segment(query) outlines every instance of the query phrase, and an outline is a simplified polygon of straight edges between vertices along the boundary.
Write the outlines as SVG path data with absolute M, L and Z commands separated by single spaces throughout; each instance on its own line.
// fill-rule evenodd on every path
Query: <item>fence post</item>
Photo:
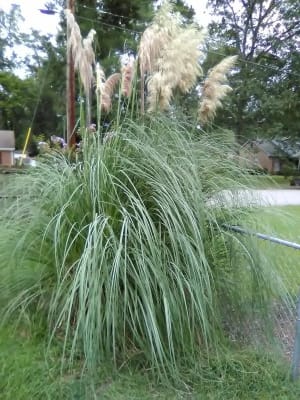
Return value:
M 300 360 L 300 294 L 297 300 L 297 315 L 295 331 L 294 349 L 293 353 L 292 362 L 292 367 L 291 376 L 294 381 L 299 378 Z

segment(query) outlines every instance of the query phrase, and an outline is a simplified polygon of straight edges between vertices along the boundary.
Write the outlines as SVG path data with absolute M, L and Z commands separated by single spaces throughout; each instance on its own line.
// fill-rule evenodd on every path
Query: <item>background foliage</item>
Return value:
M 251 137 L 289 136 L 298 137 L 300 128 L 299 85 L 300 70 L 299 41 L 299 8 L 296 1 L 291 0 L 266 2 L 262 1 L 209 1 L 212 16 L 207 43 L 209 56 L 204 64 L 206 71 L 226 55 L 238 54 L 239 62 L 229 84 L 235 89 L 225 104 L 224 110 L 219 112 L 215 124 L 234 130 L 237 139 L 241 141 Z M 18 7 L 14 6 L 7 15 L 0 9 L 1 36 L 0 53 L 1 74 L 0 79 L 0 98 L 1 104 L 0 121 L 1 129 L 15 129 L 18 146 L 22 144 L 24 135 L 33 118 L 33 131 L 35 135 L 44 134 L 47 138 L 52 134 L 63 135 L 65 120 L 65 41 L 63 13 L 64 2 L 56 0 L 47 4 L 61 14 L 62 28 L 54 45 L 44 36 L 33 30 L 31 35 L 20 34 L 17 23 L 22 19 Z M 153 15 L 154 2 L 150 0 L 104 1 L 84 0 L 77 3 L 76 13 L 77 19 L 84 36 L 93 27 L 97 32 L 95 47 L 96 53 L 108 74 L 119 68 L 119 55 L 124 52 L 135 54 L 139 36 Z M 20 43 L 31 48 L 33 56 L 24 58 L 9 49 Z M 183 1 L 176 0 L 176 7 L 189 21 L 193 16 L 193 9 L 185 6 Z M 185 101 L 186 115 L 196 106 L 197 92 L 193 91 Z M 27 77 L 21 79 L 16 75 L 17 67 L 27 71 Z

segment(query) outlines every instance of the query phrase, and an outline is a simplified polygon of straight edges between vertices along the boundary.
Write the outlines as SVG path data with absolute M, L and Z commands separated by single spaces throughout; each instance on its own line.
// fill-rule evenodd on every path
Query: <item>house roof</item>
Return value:
M 299 158 L 300 148 L 300 140 L 298 139 L 299 140 L 296 139 L 292 140 L 288 138 L 285 138 L 281 139 L 273 139 L 272 142 L 285 153 L 288 157 L 293 158 Z
M 15 150 L 15 140 L 14 131 L 2 130 L 0 130 L 0 150 Z
M 256 142 L 255 140 L 255 145 L 267 155 L 267 156 L 272 157 L 276 157 L 280 158 L 282 157 L 286 157 L 286 154 L 279 148 L 270 140 L 257 140 Z
M 255 141 L 255 145 L 260 149 L 266 153 L 269 157 L 286 158 L 293 158 L 298 159 L 300 152 L 300 140 L 292 140 L 288 138 L 281 138 L 283 139 L 257 140 Z

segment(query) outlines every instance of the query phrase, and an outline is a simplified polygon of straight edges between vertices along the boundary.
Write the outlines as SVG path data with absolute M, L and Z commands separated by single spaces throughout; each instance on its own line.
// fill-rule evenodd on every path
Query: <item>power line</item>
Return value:
M 254 61 L 246 60 L 240 57 L 237 57 L 239 61 L 247 64 L 251 64 L 255 66 L 257 66 L 261 68 L 266 68 L 274 71 L 278 71 L 278 67 L 269 64 L 267 65 L 262 65 Z M 104 22 L 101 19 L 101 24 L 105 26 L 106 26 L 136 34 L 140 36 L 143 33 L 128 28 L 122 27 Z M 116 17 L 125 19 L 129 20 L 133 19 L 122 15 L 116 14 L 111 12 L 99 9 L 96 9 L 96 10 L 98 13 L 111 15 Z M 77 16 L 77 18 L 95 23 L 99 23 L 99 21 L 95 19 L 85 17 L 81 16 Z M 95 10 L 95 9 L 95 8 L 84 5 L 78 4 L 78 8 L 79 7 L 83 9 Z M 211 53 L 219 55 L 223 57 L 229 56 L 215 51 L 211 51 Z M 300 74 L 293 72 L 292 75 L 300 78 Z M 51 11 L 56 13 L 59 12 L 51 9 Z
M 77 20 L 78 19 L 89 21 L 94 23 L 98 23 L 100 22 L 102 26 L 103 25 L 115 28 L 121 30 L 140 35 L 142 34 L 141 32 L 133 30 L 128 28 L 122 27 L 115 25 L 103 22 L 102 20 L 100 21 L 98 21 L 98 20 L 85 17 L 81 16 L 76 16 Z
M 97 11 L 97 13 L 109 15 L 124 19 L 131 21 L 132 19 L 132 18 L 122 15 L 117 14 L 107 11 L 100 9 L 98 9 L 84 5 L 78 4 L 77 7 L 79 7 L 82 9 L 89 9 L 87 10 Z M 51 15 L 59 13 L 59 12 L 57 9 L 53 8 L 50 9 L 40 10 L 39 11 L 46 14 L 51 14 Z
M 99 9 L 96 9 L 96 11 L 102 14 L 106 14 L 120 18 L 126 19 L 128 20 L 132 20 L 132 18 L 121 15 L 115 14 L 116 13 L 111 13 L 111 12 Z M 78 4 L 78 7 L 95 11 L 95 8 L 90 7 L 85 5 Z
M 90 22 L 97 23 L 101 22 L 101 26 L 102 25 L 135 34 L 141 36 L 142 34 L 143 33 L 132 29 L 119 26 L 105 22 L 101 21 L 95 19 L 77 15 L 76 18 L 78 19 L 85 20 Z M 246 64 L 250 64 L 261 68 L 265 68 L 278 72 L 278 67 L 274 65 L 271 64 L 265 65 L 260 64 L 254 61 L 246 60 L 240 57 L 238 57 L 238 61 L 239 61 Z M 106 14 L 126 19 L 131 20 L 131 18 L 106 11 L 97 9 L 99 10 L 96 11 L 103 14 Z M 215 51 L 210 50 L 211 53 L 222 56 L 224 58 L 228 56 L 228 55 Z M 92 10 L 96 9 L 85 5 L 79 5 L 79 7 Z M 292 72 L 292 75 L 296 77 L 300 77 L 300 75 L 296 72 Z
M 278 67 L 268 64 L 269 65 L 264 65 L 257 63 L 254 61 L 246 60 L 240 57 L 238 57 L 238 61 L 242 62 L 246 64 L 251 64 L 258 67 L 262 68 L 266 68 L 270 70 L 277 71 L 278 71 Z M 108 23 L 101 20 L 102 25 L 114 28 L 120 30 L 132 33 L 134 33 L 140 36 L 142 35 L 142 32 L 141 32 L 127 28 Z M 128 19 L 126 20 L 131 20 L 131 18 L 99 9 L 97 9 L 97 12 L 102 14 L 106 14 L 121 18 Z M 81 16 L 77 16 L 78 19 L 84 20 L 95 23 L 99 23 L 101 21 L 99 21 L 95 19 Z M 79 5 L 81 4 L 77 5 L 81 8 L 92 10 L 96 9 L 85 5 Z M 229 56 L 222 53 L 214 51 L 210 51 L 211 53 L 225 57 Z M 300 78 L 300 74 L 293 72 L 292 75 Z M 53 11 L 56 12 L 58 11 Z
M 278 72 L 279 72 L 279 67 L 271 64 L 266 65 L 266 64 L 263 65 L 253 61 L 242 59 L 244 58 L 238 57 L 238 61 L 242 62 L 246 64 L 250 64 L 257 67 L 264 68 Z M 227 57 L 229 56 L 216 51 L 210 50 L 209 50 L 211 53 L 222 56 L 223 58 Z M 296 72 L 292 72 L 292 75 L 300 78 L 300 74 L 299 74 Z
M 254 61 L 246 60 L 240 57 L 238 57 L 238 61 L 242 62 L 246 64 L 250 64 L 261 68 L 265 68 L 278 72 L 278 67 L 274 65 L 269 64 L 267 65 L 263 65 L 258 63 Z M 105 23 L 101 21 L 101 24 L 107 26 L 115 28 L 121 30 L 129 32 L 134 33 L 140 36 L 142 35 L 142 32 L 140 32 L 127 28 L 123 27 L 119 27 L 119 26 L 107 23 Z M 87 20 L 91 22 L 95 22 L 99 23 L 100 22 L 95 19 L 93 19 L 80 16 L 77 16 L 78 19 Z M 228 56 L 228 53 L 227 55 L 219 52 L 210 50 L 211 53 L 222 56 L 224 58 Z M 296 77 L 300 77 L 300 74 L 296 73 L 297 72 L 292 72 L 292 75 Z

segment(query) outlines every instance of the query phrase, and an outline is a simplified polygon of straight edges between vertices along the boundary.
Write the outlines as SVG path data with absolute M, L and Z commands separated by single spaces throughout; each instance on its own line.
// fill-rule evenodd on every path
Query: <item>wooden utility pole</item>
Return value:
M 67 127 L 67 142 L 69 148 L 73 148 L 76 144 L 75 129 L 75 74 L 73 58 L 71 49 L 67 45 L 67 68 L 66 97 Z M 75 0 L 67 0 L 67 7 L 74 15 L 75 11 Z M 69 30 L 67 27 L 67 44 L 69 37 Z

